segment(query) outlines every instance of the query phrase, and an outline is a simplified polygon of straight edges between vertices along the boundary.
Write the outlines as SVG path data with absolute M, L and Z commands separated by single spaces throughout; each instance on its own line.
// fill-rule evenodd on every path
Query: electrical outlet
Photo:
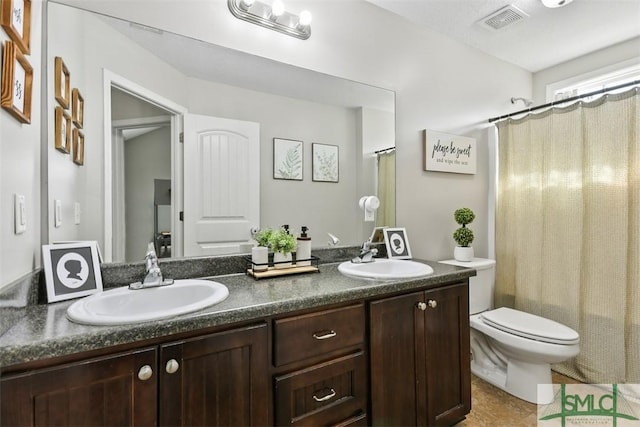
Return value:
M 54 226 L 57 228 L 61 227 L 62 223 L 62 210 L 61 201 L 59 200 L 54 200 Z
M 20 234 L 25 232 L 27 227 L 26 210 L 26 200 L 24 195 L 14 194 L 14 230 L 15 234 Z
M 75 202 L 74 207 L 74 224 L 78 225 L 81 221 L 81 206 L 79 202 Z

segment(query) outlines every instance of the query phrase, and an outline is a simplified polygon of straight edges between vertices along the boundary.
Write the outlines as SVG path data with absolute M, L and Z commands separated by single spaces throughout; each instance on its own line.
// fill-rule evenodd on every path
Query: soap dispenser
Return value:
M 311 266 L 311 238 L 307 236 L 308 227 L 302 226 L 300 235 L 297 239 L 296 264 L 298 266 Z

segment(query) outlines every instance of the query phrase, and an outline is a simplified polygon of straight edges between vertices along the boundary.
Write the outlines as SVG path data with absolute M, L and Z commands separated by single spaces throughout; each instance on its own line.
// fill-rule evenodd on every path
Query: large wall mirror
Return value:
M 308 227 L 314 247 L 327 247 L 330 233 L 340 238 L 341 245 L 360 245 L 371 233 L 374 226 L 395 225 L 395 103 L 394 92 L 300 68 L 50 1 L 47 8 L 47 87 L 46 104 L 49 126 L 46 152 L 48 172 L 44 190 L 48 196 L 47 236 L 50 242 L 97 240 L 105 261 L 126 262 L 143 260 L 148 242 L 154 241 L 160 256 L 183 256 L 247 252 L 252 227 L 278 227 L 287 223 L 296 235 L 303 225 Z M 190 143 L 187 123 L 190 116 L 257 124 L 257 146 L 227 154 L 224 144 L 212 145 L 217 150 L 208 161 L 225 153 L 227 159 L 205 163 L 200 152 L 192 161 L 183 146 Z M 204 217 L 215 211 L 230 224 L 211 232 L 210 240 L 223 242 L 209 252 L 189 250 L 186 221 L 192 211 L 185 198 L 194 185 L 188 179 L 196 164 L 217 176 L 217 189 L 198 199 L 197 208 Z M 366 222 L 357 201 L 365 195 L 378 195 L 382 202 L 375 222 Z M 274 139 L 292 142 L 296 149 L 291 160 L 300 166 L 292 177 L 277 172 L 291 144 L 274 143 Z M 68 78 L 70 98 L 67 107 L 56 95 L 56 73 L 60 73 L 64 64 L 63 83 Z M 245 204 L 259 213 L 251 227 L 238 219 L 239 205 Z M 226 236 L 226 231 L 235 227 L 243 230 L 240 238 Z M 337 174 L 322 175 L 326 158 Z M 69 149 L 54 142 L 69 137 Z M 195 231 L 196 241 L 207 232 Z M 242 178 L 256 173 L 254 182 Z M 208 131 L 219 126 L 206 124 Z M 76 159 L 82 148 L 82 162 Z M 76 119 L 81 108 L 82 120 Z

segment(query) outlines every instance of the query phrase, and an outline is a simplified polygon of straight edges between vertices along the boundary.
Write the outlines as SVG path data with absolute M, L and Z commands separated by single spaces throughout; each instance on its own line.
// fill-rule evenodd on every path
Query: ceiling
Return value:
M 640 0 L 575 0 L 566 6 L 552 9 L 544 7 L 539 0 L 366 0 L 376 5 L 417 23 L 532 72 L 536 72 L 594 51 L 640 36 Z M 483 18 L 510 4 L 530 15 L 498 30 L 488 29 L 478 24 Z M 638 53 L 640 56 L 640 41 L 638 41 Z

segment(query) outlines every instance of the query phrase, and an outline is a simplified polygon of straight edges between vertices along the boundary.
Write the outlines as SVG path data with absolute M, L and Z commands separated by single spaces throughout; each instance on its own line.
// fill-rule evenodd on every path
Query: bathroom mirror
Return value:
M 154 180 L 172 179 L 172 170 L 181 172 L 182 152 L 172 144 L 171 138 L 178 138 L 182 113 L 212 116 L 259 123 L 260 127 L 259 147 L 259 202 L 261 227 L 276 227 L 287 223 L 296 235 L 303 225 L 308 227 L 313 247 L 327 247 L 330 233 L 339 237 L 341 245 L 358 245 L 369 237 L 374 226 L 395 225 L 395 163 L 379 178 L 378 158 L 395 146 L 395 94 L 391 91 L 311 71 L 166 32 L 49 1 L 47 9 L 47 88 L 46 107 L 49 125 L 47 147 L 48 179 L 43 183 L 48 199 L 48 241 L 53 242 L 87 240 L 98 240 L 105 261 L 135 261 L 143 258 L 146 244 L 164 233 L 163 255 L 182 256 L 177 243 L 165 235 L 181 235 L 165 228 L 180 227 L 180 207 L 155 203 Z M 84 164 L 73 163 L 73 154 L 54 149 L 54 113 L 59 104 L 54 95 L 54 61 L 58 56 L 69 71 L 70 87 L 83 96 L 83 124 L 72 124 L 70 131 L 84 140 Z M 274 179 L 274 139 L 302 141 L 302 180 Z M 393 207 L 387 207 L 386 220 L 376 223 L 365 222 L 357 201 L 364 195 L 379 194 L 383 187 Z M 329 180 L 313 180 L 314 162 L 312 158 L 315 143 L 336 153 L 337 178 Z M 113 140 L 121 129 L 125 148 L 133 140 L 138 146 L 137 158 L 128 154 L 132 149 L 114 149 Z M 107 85 L 107 75 L 113 75 L 139 89 Z M 174 199 L 181 197 L 182 190 L 170 184 Z M 105 188 L 111 188 L 111 197 L 105 197 Z M 135 240 L 133 245 L 124 244 L 127 238 Z

